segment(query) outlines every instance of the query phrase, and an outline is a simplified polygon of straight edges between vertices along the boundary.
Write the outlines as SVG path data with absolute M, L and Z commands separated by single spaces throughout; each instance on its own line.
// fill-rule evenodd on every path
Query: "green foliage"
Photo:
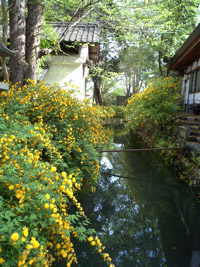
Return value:
M 195 167 L 199 167 L 200 165 L 200 156 L 195 155 L 195 154 L 192 150 L 191 154 L 191 158 L 190 159 L 192 162 L 193 163 L 197 166 Z
M 56 257 L 60 259 L 66 259 L 67 266 L 77 262 L 76 255 L 73 247 L 72 238 L 76 238 L 80 241 L 86 241 L 89 236 L 94 234 L 94 230 L 89 227 L 89 222 L 78 199 L 78 193 L 81 189 L 83 183 L 93 186 L 98 175 L 98 155 L 96 151 L 109 137 L 109 132 L 103 129 L 102 120 L 109 116 L 109 112 L 91 106 L 86 102 L 80 102 L 68 93 L 57 86 L 51 87 L 29 81 L 29 84 L 17 90 L 13 85 L 8 93 L 4 92 L 0 94 L 0 263 L 4 266 L 51 266 Z M 91 244 L 97 250 L 101 249 L 102 244 L 98 241 Z M 104 257 L 103 248 L 99 252 L 105 261 L 105 265 L 110 265 L 108 258 Z
M 46 24 L 45 20 L 43 23 L 43 31 L 40 41 L 40 48 L 42 49 L 46 48 L 50 48 L 59 40 L 59 36 L 58 34 L 50 24 Z
M 159 134 L 166 134 L 170 133 L 175 117 L 175 115 L 179 108 L 181 97 L 180 92 L 181 88 L 181 84 L 179 79 L 175 79 L 171 77 L 165 78 L 159 78 L 153 81 L 149 84 L 145 90 L 132 96 L 128 102 L 127 111 L 128 126 L 135 132 L 145 130 L 147 136 Z
M 115 58 L 115 71 L 120 72 L 124 74 L 124 87 L 128 93 L 134 93 L 135 89 L 146 85 L 148 80 L 153 77 L 164 76 L 169 76 L 167 62 L 169 58 L 173 56 L 189 35 L 193 31 L 198 20 L 197 17 L 199 4 L 199 0 L 183 0 L 167 1 L 159 0 L 153 1 L 123 0 L 121 1 L 102 1 L 97 8 L 97 12 L 91 14 L 91 20 L 96 21 L 98 20 L 102 29 L 101 33 L 102 43 L 102 50 L 105 54 L 102 59 L 106 63 L 104 69 L 113 71 L 113 65 L 108 63 L 113 61 L 113 54 Z
M 127 111 L 126 107 L 122 106 L 114 106 L 113 108 L 115 112 L 115 113 L 114 117 L 117 118 L 125 119 L 127 112 Z
M 50 22 L 65 21 L 65 22 L 70 21 L 71 18 L 77 7 L 79 3 L 79 1 L 75 0 L 53 0 L 49 0 L 46 6 L 44 16 L 46 20 Z

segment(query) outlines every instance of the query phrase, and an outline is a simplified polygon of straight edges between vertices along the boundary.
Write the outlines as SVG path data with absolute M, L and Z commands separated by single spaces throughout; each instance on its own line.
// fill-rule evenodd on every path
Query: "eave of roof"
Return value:
M 4 42 L 0 42 L 0 57 L 10 57 L 16 54 L 17 52 L 18 54 L 18 51 L 14 51 L 7 48 L 3 43 Z
M 82 23 L 77 23 L 76 25 L 72 26 L 69 27 L 63 38 L 63 42 L 69 42 L 94 43 L 99 43 L 100 35 L 100 28 L 98 24 Z M 68 26 L 70 24 L 63 22 L 59 22 L 55 23 L 49 23 L 49 25 L 51 25 L 57 33 L 59 33 L 58 34 L 60 38 L 62 34 Z
M 186 67 L 194 61 L 200 50 L 200 24 L 199 24 L 190 35 L 186 40 L 179 50 L 177 52 L 172 59 L 171 65 L 170 69 L 178 70 L 179 71 L 183 71 L 185 67 Z

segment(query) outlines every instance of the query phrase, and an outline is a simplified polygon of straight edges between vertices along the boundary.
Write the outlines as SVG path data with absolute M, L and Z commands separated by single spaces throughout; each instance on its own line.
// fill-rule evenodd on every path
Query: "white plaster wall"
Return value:
M 189 104 L 193 104 L 194 103 L 196 104 L 200 103 L 200 93 L 197 93 L 193 94 L 189 94 Z
M 189 100 L 189 80 L 187 80 L 185 84 L 185 88 L 184 101 L 185 104 L 188 104 Z
M 187 74 L 190 72 L 195 69 L 199 66 L 200 66 L 200 60 L 198 61 L 196 61 L 187 67 L 186 74 L 185 73 L 184 78 L 186 81 L 186 87 L 184 99 L 184 103 L 187 104 L 200 103 L 200 92 L 196 93 L 189 93 L 190 76 L 190 74 Z
M 89 73 L 89 69 L 83 65 L 86 61 L 89 55 L 88 54 L 88 45 L 83 45 L 81 48 L 80 54 L 79 55 L 75 54 L 65 55 L 51 55 L 49 59 L 46 60 L 46 62 L 49 66 L 49 69 L 45 76 L 44 75 L 43 81 L 51 85 L 55 84 L 53 83 L 58 83 L 61 87 L 65 87 L 66 89 L 66 83 L 71 83 L 75 85 L 79 89 L 73 88 L 73 89 L 77 90 L 77 94 L 76 95 L 79 99 L 83 99 L 85 96 L 85 80 Z
M 197 61 L 195 61 L 192 65 L 192 70 L 196 69 L 197 67 Z

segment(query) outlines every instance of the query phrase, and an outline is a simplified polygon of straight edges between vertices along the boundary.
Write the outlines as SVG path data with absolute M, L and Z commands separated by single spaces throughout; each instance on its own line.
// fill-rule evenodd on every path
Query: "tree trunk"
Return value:
M 130 97 L 131 87 L 131 75 L 127 74 L 129 73 L 123 73 L 125 74 L 126 88 L 126 96 L 129 97 Z
M 18 50 L 18 53 L 11 57 L 10 62 L 10 81 L 14 84 L 19 81 L 21 81 L 22 85 L 24 83 L 25 73 L 27 65 L 25 59 L 25 4 L 26 0 L 9 0 L 10 10 L 10 49 L 13 50 Z
M 100 90 L 98 83 L 99 82 L 94 81 L 94 98 L 96 102 L 97 105 L 98 103 L 101 107 L 102 103 L 102 100 Z
M 6 9 L 6 0 L 1 0 L 1 4 L 3 16 L 2 22 L 3 30 L 3 34 L 2 39 L 3 43 L 7 48 L 7 39 L 8 25 L 8 21 Z M 9 76 L 6 64 L 6 58 L 4 57 L 1 58 L 1 63 L 2 67 L 3 75 L 5 81 L 9 82 Z
M 40 43 L 40 39 L 42 28 L 43 17 L 45 0 L 37 1 L 29 0 L 28 3 L 28 17 L 26 23 L 26 61 L 28 64 L 28 66 L 26 74 L 26 78 L 30 78 L 31 79 L 36 80 L 36 73 L 38 66 L 38 58 L 40 49 L 39 47 Z
M 162 52 L 160 51 L 158 51 L 159 56 L 158 54 L 159 58 L 158 57 L 159 68 L 159 75 L 162 76 L 163 76 L 162 65 L 161 64 Z

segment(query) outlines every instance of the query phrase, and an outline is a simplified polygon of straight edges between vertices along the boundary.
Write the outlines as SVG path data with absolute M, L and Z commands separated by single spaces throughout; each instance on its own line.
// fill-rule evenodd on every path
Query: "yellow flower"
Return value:
M 91 235 L 88 239 L 89 243 L 90 242 L 94 239 L 93 238 Z
M 28 244 L 26 248 L 29 250 L 33 248 L 33 246 L 29 244 Z
M 13 190 L 14 188 L 13 184 L 12 186 L 11 184 L 9 187 L 9 190 Z
M 57 168 L 54 166 L 51 167 L 51 172 L 56 172 Z
M 58 243 L 56 246 L 57 249 L 60 249 L 61 245 Z
M 48 209 L 49 208 L 49 204 L 47 203 L 45 203 L 44 206 L 45 209 Z
M 55 214 L 57 212 L 57 208 L 54 208 L 53 211 Z
M 3 264 L 5 261 L 3 258 L 0 258 L 0 264 Z
M 34 238 L 32 236 L 31 244 L 33 245 L 34 249 L 37 249 L 40 245 L 38 241 Z
M 61 175 L 65 180 L 66 178 L 66 172 L 62 172 Z
M 36 241 L 34 243 L 33 241 L 33 246 L 35 249 L 39 248 L 40 244 Z
M 54 204 L 50 204 L 50 209 L 53 209 L 54 208 Z
M 50 199 L 50 195 L 48 194 L 45 195 L 45 196 L 48 201 Z
M 26 239 L 23 237 L 21 239 L 22 242 L 25 242 Z
M 91 243 L 92 246 L 95 246 L 96 244 L 95 240 L 94 242 L 93 240 Z
M 29 228 L 25 227 L 23 229 L 23 234 L 26 238 L 28 235 L 28 229 Z
M 2 93 L 1 91 L 1 96 L 4 97 L 8 96 L 7 95 L 7 93 L 3 91 Z
M 15 242 L 16 241 L 20 238 L 19 237 L 18 233 L 13 233 L 11 236 L 11 240 Z
M 63 185 L 61 185 L 60 188 L 61 191 L 64 191 L 65 190 L 65 186 Z

